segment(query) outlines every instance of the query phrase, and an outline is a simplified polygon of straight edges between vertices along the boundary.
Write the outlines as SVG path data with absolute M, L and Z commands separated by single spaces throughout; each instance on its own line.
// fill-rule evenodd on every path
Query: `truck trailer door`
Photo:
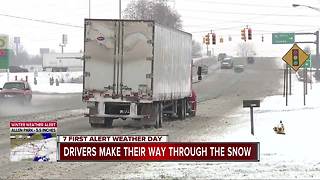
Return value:
M 119 93 L 124 96 L 129 94 L 136 93 L 140 93 L 151 96 L 152 73 L 153 57 L 153 31 L 154 25 L 152 21 L 121 21 L 120 30 L 120 37 L 121 42 L 119 44 L 119 57 L 120 65 L 119 63 L 120 80 L 119 78 L 120 91 Z
M 86 19 L 85 23 L 84 56 L 84 89 L 88 90 L 109 91 L 115 94 L 116 88 L 116 73 L 117 49 L 118 29 L 119 29 L 117 21 L 96 20 Z
M 85 25 L 85 37 L 84 68 L 84 88 L 88 90 L 111 91 L 114 96 L 120 97 L 140 92 L 151 95 L 152 85 L 153 46 L 153 38 L 154 26 L 153 21 L 139 21 L 117 20 L 93 20 L 87 19 Z

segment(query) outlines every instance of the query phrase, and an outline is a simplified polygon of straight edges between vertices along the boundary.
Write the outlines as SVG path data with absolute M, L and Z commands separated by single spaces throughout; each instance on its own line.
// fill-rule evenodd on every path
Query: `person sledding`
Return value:
M 280 124 L 272 129 L 278 134 L 285 134 L 285 129 L 283 124 L 281 120 L 280 123 Z

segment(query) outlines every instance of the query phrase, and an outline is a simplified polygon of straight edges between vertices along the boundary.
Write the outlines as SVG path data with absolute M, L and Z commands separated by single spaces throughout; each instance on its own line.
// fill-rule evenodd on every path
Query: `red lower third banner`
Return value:
M 58 143 L 59 148 L 58 159 L 60 161 L 259 161 L 259 142 L 226 143 L 198 143 L 192 142 L 188 143 L 168 142 L 162 143 Z

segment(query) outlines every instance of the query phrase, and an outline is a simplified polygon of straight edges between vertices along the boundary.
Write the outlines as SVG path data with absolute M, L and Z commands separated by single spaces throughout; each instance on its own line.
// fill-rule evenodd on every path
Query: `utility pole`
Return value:
M 89 20 L 91 17 L 91 0 L 89 0 Z
M 14 42 L 15 46 L 16 56 L 18 56 L 19 52 L 20 41 L 20 37 L 14 37 Z M 25 60 L 21 61 L 22 65 L 24 65 L 24 61 Z
M 58 45 L 61 46 L 61 53 L 63 54 L 64 53 L 64 49 L 63 49 L 65 45 L 63 44 Z
M 14 42 L 16 50 L 16 55 L 18 55 L 19 51 L 18 53 L 19 49 L 20 41 L 20 37 L 14 37 Z
M 64 51 L 64 47 L 66 46 L 67 42 L 67 36 L 68 35 L 64 34 L 62 36 L 62 43 L 58 45 L 61 46 L 61 52 L 63 55 Z
M 119 19 L 121 19 L 121 0 L 119 0 Z
M 320 76 L 319 71 L 319 64 L 320 66 L 319 59 L 319 30 L 315 32 L 316 38 L 316 78 L 319 79 L 320 77 L 317 76 Z

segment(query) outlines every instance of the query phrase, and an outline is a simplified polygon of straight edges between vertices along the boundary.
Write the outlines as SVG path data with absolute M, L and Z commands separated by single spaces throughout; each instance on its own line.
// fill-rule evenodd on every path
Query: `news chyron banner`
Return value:
M 53 120 L 54 121 L 38 122 L 24 122 L 10 121 L 10 160 L 13 161 L 56 161 L 57 153 L 57 121 Z
M 72 135 L 67 136 L 58 136 L 58 161 L 259 161 L 260 159 L 259 155 L 260 143 L 256 142 L 168 142 L 168 136 L 163 135 L 153 136 L 94 136 Z

